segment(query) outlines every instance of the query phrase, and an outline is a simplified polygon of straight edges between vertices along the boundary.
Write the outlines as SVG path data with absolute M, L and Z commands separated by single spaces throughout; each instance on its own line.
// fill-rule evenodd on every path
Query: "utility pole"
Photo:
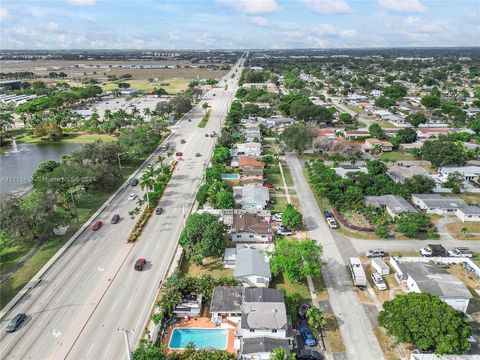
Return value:
M 131 360 L 131 353 L 129 345 L 128 334 L 128 332 L 135 332 L 130 330 L 129 330 L 122 328 L 123 329 L 118 328 L 117 330 L 123 333 L 125 342 L 127 358 L 127 360 Z

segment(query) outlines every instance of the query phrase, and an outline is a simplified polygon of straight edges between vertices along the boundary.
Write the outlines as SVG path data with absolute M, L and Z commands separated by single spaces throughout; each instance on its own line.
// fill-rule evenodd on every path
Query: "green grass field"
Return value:
M 399 151 L 393 151 L 391 152 L 382 153 L 380 157 L 380 158 L 384 160 L 387 159 L 398 161 L 403 160 L 407 161 L 410 160 L 415 160 L 414 156 L 412 154 L 406 153 Z
M 133 80 L 119 81 L 129 83 L 131 88 L 137 89 L 141 91 L 151 91 L 157 88 L 163 88 L 170 94 L 176 94 L 187 89 L 188 84 L 190 80 L 186 79 L 169 79 L 163 80 L 156 82 L 150 82 L 146 79 L 141 80 Z M 118 89 L 118 82 L 108 82 L 103 84 L 102 85 L 102 90 L 106 91 Z
M 116 137 L 111 135 L 105 134 L 91 134 L 83 132 L 65 132 L 62 140 L 58 141 L 50 141 L 45 138 L 35 137 L 31 136 L 27 130 L 23 129 L 13 129 L 6 132 L 11 136 L 14 136 L 17 142 L 17 143 L 32 144 L 39 144 L 70 143 L 82 143 L 82 144 L 94 142 L 98 140 L 107 141 L 115 141 L 118 139 Z

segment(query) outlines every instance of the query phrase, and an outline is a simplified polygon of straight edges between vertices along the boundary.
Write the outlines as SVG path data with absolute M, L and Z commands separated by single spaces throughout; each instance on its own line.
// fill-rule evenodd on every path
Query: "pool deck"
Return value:
M 205 317 L 201 317 L 196 319 L 191 318 L 187 321 L 183 319 L 178 322 L 167 329 L 166 334 L 162 340 L 162 342 L 166 347 L 167 353 L 175 351 L 183 351 L 176 349 L 169 349 L 168 346 L 172 333 L 175 328 L 204 328 L 219 329 L 221 328 L 227 330 L 227 346 L 226 350 L 233 353 L 237 353 L 234 348 L 235 333 L 235 329 L 232 327 L 217 327 L 209 318 Z

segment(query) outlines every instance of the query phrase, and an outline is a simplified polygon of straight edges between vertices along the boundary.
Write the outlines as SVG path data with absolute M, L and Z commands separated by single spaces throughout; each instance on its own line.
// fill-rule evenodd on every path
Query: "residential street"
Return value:
M 343 252 L 344 248 L 347 252 L 351 252 L 351 246 L 348 239 L 344 238 L 345 242 L 339 245 L 334 238 L 319 209 L 313 194 L 305 177 L 301 163 L 295 155 L 287 154 L 285 157 L 293 178 L 294 186 L 300 205 L 300 209 L 304 216 L 304 222 L 309 230 L 309 236 L 322 245 L 324 254 L 323 259 L 326 263 L 322 271 L 329 296 L 332 309 L 336 317 L 345 346 L 348 359 L 356 359 L 375 360 L 382 359 L 383 355 L 377 340 L 373 332 L 371 323 L 364 309 L 352 287 L 352 283 Z

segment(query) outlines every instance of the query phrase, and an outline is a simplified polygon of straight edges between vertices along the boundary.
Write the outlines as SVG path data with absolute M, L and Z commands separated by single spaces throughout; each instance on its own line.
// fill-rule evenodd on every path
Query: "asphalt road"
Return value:
M 293 178 L 294 188 L 298 197 L 301 211 L 304 215 L 304 222 L 308 229 L 309 236 L 323 246 L 323 259 L 325 263 L 322 272 L 328 292 L 331 307 L 336 317 L 345 346 L 347 359 L 356 359 L 375 360 L 382 359 L 383 355 L 364 308 L 353 289 L 350 275 L 339 245 L 335 240 L 323 217 L 305 177 L 301 163 L 295 155 L 287 154 L 286 159 Z
M 220 86 L 209 91 L 204 98 L 213 107 L 207 127 L 201 130 L 197 125 L 204 114 L 201 104 L 187 116 L 192 122 L 184 120 L 173 127 L 174 133 L 169 142 L 175 145 L 176 150 L 184 153 L 159 204 L 164 208 L 164 213 L 151 219 L 138 241 L 133 245 L 126 244 L 126 240 L 135 222 L 127 214 L 136 205 L 126 199 L 133 189 L 140 194 L 140 188 L 126 188 L 98 217 L 105 224 L 98 232 L 86 231 L 53 266 L 40 283 L 19 304 L 9 318 L 20 312 L 27 313 L 28 319 L 17 333 L 7 334 L 2 331 L 0 335 L 1 359 L 46 359 L 53 358 L 86 359 L 122 359 L 125 355 L 124 337 L 117 329 L 122 328 L 135 331 L 129 334 L 130 346 L 135 347 L 145 325 L 158 288 L 177 245 L 178 237 L 183 225 L 183 215 L 192 204 L 209 156 L 214 147 L 214 138 L 204 136 L 212 131 L 220 132 L 222 122 L 233 99 L 241 69 L 232 80 L 229 72 L 224 78 L 229 84 L 228 91 L 224 91 L 222 80 Z M 148 262 L 144 272 L 133 271 L 133 265 L 138 257 L 145 257 Z M 120 214 L 122 220 L 116 225 L 108 224 L 113 214 Z M 186 144 L 180 144 L 180 139 L 186 139 Z M 8 318 L 0 326 L 5 328 Z M 196 157 L 197 152 L 203 156 Z

